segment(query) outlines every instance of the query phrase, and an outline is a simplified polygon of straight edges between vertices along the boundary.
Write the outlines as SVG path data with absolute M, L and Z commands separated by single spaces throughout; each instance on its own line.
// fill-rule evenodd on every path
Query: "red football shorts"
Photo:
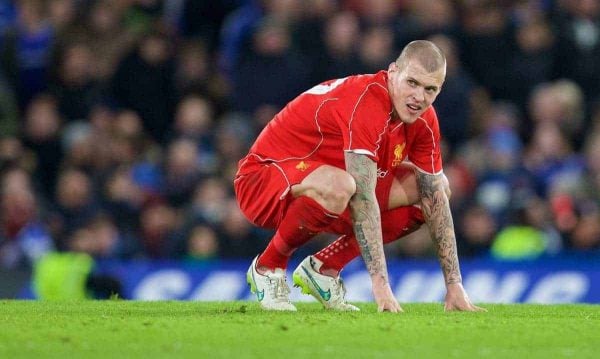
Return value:
M 272 163 L 260 163 L 249 158 L 242 166 L 234 182 L 234 187 L 240 208 L 249 221 L 260 227 L 273 229 L 277 228 L 293 198 L 290 192 L 291 186 L 299 183 L 316 169 L 325 164 L 320 162 L 305 160 L 301 161 L 297 160 Z M 423 223 L 422 213 L 418 207 L 411 206 L 400 209 L 390 211 L 386 209 L 392 184 L 395 177 L 391 172 L 387 175 L 378 179 L 376 190 L 376 195 L 382 214 L 382 225 L 407 226 L 412 223 Z M 348 208 L 340 216 L 339 220 L 334 221 L 327 232 L 339 234 L 349 234 L 353 231 Z M 399 167 L 397 171 L 413 171 L 404 167 Z M 401 220 L 399 217 L 406 217 Z

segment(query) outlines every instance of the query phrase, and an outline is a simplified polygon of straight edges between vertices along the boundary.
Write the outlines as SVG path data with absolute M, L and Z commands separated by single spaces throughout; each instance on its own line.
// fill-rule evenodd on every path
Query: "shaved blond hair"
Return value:
M 446 61 L 445 55 L 433 42 L 424 40 L 415 40 L 406 45 L 397 59 L 396 63 L 400 70 L 404 69 L 411 60 L 416 60 L 422 65 L 424 69 L 430 73 L 435 72 L 443 68 L 445 73 Z

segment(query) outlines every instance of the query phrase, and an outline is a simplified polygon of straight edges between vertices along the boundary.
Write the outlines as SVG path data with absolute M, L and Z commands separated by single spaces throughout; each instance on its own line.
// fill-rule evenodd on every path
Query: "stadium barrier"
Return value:
M 595 258 L 562 258 L 519 262 L 500 262 L 489 260 L 462 261 L 463 283 L 471 298 L 476 302 L 499 303 L 600 303 L 600 262 Z M 99 272 L 109 274 L 123 282 L 124 298 L 139 300 L 194 300 L 209 301 L 232 300 L 253 300 L 246 284 L 246 272 L 249 261 L 224 261 L 204 263 L 180 262 L 99 262 L 97 268 Z M 436 261 L 392 260 L 388 264 L 393 291 L 401 302 L 442 302 L 445 294 L 445 287 L 439 266 Z M 344 270 L 343 275 L 348 292 L 347 298 L 351 301 L 372 301 L 369 277 L 361 261 L 355 260 Z M 311 297 L 299 294 L 299 290 L 292 289 L 292 301 L 312 301 Z M 290 268 L 294 268 L 295 263 L 291 263 Z M 22 297 L 28 296 L 24 290 Z

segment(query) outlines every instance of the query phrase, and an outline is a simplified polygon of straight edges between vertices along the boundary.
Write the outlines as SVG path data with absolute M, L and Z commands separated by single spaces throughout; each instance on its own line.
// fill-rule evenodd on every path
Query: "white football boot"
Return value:
M 293 272 L 293 282 L 295 287 L 300 287 L 302 293 L 311 295 L 324 305 L 325 308 L 339 311 L 359 311 L 359 308 L 345 301 L 345 288 L 342 280 L 339 274 L 336 278 L 321 274 L 315 268 L 317 261 L 313 256 L 307 256 Z
M 276 269 L 273 271 L 268 271 L 264 274 L 260 274 L 256 269 L 257 256 L 252 262 L 250 267 L 247 272 L 247 283 L 249 284 L 251 292 L 255 293 L 262 308 L 267 310 L 284 311 L 297 311 L 296 307 L 290 302 L 289 298 L 290 290 L 287 284 L 285 270 L 281 269 Z

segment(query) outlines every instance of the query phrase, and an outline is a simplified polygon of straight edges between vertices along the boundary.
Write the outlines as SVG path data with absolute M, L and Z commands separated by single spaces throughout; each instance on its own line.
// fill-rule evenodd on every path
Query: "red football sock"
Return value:
M 421 210 L 416 207 L 401 207 L 382 213 L 382 235 L 384 244 L 390 243 L 418 229 L 424 221 Z M 323 263 L 319 269 L 322 274 L 324 270 L 331 269 L 340 272 L 348 263 L 361 254 L 359 246 L 354 235 L 343 235 L 314 255 Z
M 259 257 L 257 265 L 273 269 L 276 268 L 286 268 L 289 258 L 295 250 L 304 244 L 313 237 L 328 227 L 331 222 L 338 218 L 338 215 L 327 210 L 314 200 L 306 196 L 302 196 L 295 199 L 290 205 L 274 236 L 265 250 Z
M 314 255 L 314 257 L 318 259 L 323 263 L 319 269 L 321 273 L 325 270 L 330 269 L 336 270 L 338 273 L 347 264 L 359 255 L 360 255 L 360 249 L 354 235 L 343 235 Z

